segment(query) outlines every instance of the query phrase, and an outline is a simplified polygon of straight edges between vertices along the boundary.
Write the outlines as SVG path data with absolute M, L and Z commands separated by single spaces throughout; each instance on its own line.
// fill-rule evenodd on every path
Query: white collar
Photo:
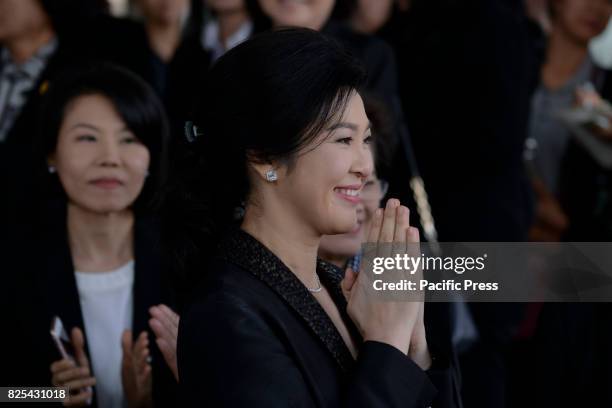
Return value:
M 219 25 L 217 19 L 208 20 L 202 33 L 201 42 L 203 47 L 207 50 L 211 51 L 212 55 L 212 60 L 214 61 L 221 57 L 225 52 L 246 40 L 250 37 L 253 31 L 253 23 L 249 20 L 243 23 L 238 30 L 228 37 L 227 42 L 227 48 L 222 44 L 219 38 Z

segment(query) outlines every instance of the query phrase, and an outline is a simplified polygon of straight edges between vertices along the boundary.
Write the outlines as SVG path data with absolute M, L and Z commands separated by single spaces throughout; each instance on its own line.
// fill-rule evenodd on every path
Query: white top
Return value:
M 76 280 L 84 322 L 93 374 L 96 378 L 96 395 L 99 408 L 112 408 L 127 407 L 127 401 L 124 396 L 121 377 L 122 350 L 121 337 L 124 330 L 132 328 L 133 302 L 134 261 L 132 260 L 116 270 L 108 272 L 75 272 Z
M 213 62 L 219 58 L 227 51 L 248 39 L 251 35 L 253 31 L 253 24 L 251 21 L 247 21 L 240 26 L 240 28 L 227 39 L 227 48 L 222 44 L 219 37 L 219 25 L 216 19 L 212 19 L 207 22 L 201 36 L 201 42 L 203 47 L 211 52 L 211 58 Z

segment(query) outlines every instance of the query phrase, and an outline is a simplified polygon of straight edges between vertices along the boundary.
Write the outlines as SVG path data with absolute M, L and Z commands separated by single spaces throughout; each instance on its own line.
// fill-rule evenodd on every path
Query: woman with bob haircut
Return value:
M 195 250 L 182 252 L 184 266 L 204 265 L 190 273 L 207 272 L 189 308 L 182 314 L 178 337 L 178 366 L 184 406 L 245 407 L 312 407 L 317 406 L 402 407 L 455 406 L 452 396 L 447 395 L 448 363 L 431 357 L 423 326 L 423 302 L 373 302 L 367 297 L 364 280 L 350 273 L 341 283 L 337 268 L 316 258 L 322 235 L 345 233 L 355 228 L 360 191 L 373 170 L 370 127 L 359 92 L 365 76 L 362 67 L 333 40 L 310 29 L 286 29 L 260 34 L 229 51 L 213 67 L 198 122 L 191 128 L 192 156 L 181 179 L 185 189 L 182 201 L 187 217 L 191 240 L 180 243 Z M 392 198 L 383 209 L 377 210 L 368 242 L 419 243 L 418 230 L 409 225 L 409 210 Z M 184 258 L 199 254 L 202 262 Z
M 168 128 L 163 107 L 151 88 L 129 71 L 110 65 L 78 69 L 50 85 L 41 122 L 41 162 L 46 161 L 44 205 L 26 247 L 27 254 L 14 256 L 19 260 L 20 280 L 9 287 L 29 289 L 27 298 L 21 293 L 14 296 L 16 351 L 9 359 L 9 381 L 28 385 L 69 387 L 69 394 L 64 401 L 65 406 L 131 407 L 171 406 L 176 383 L 164 361 L 165 344 L 154 344 L 152 334 L 163 329 L 161 325 L 171 322 L 178 325 L 178 317 L 164 304 L 172 300 L 164 280 L 165 264 L 160 254 L 158 230 L 153 203 L 165 174 Z M 49 334 L 50 327 L 60 338 L 63 326 L 65 355 Z

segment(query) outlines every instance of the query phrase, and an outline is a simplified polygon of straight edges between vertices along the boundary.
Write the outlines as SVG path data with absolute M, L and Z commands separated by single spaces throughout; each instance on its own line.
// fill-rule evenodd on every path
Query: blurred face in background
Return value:
M 563 30 L 568 36 L 581 43 L 587 43 L 594 37 L 602 33 L 606 28 L 612 14 L 612 0 L 552 0 L 553 22 L 553 28 Z
M 205 0 L 205 3 L 208 8 L 218 14 L 232 13 L 246 10 L 245 0 Z
M 43 30 L 51 29 L 51 24 L 47 15 L 38 0 L 0 0 L 0 44 L 5 44 L 9 43 L 25 36 L 29 36 Z
M 272 21 L 274 26 L 284 26 L 303 27 L 316 30 L 320 30 L 330 17 L 335 4 L 335 0 L 258 0 L 260 6 L 263 11 Z
M 380 207 L 380 202 L 385 195 L 386 185 L 373 174 L 367 180 L 361 193 L 361 201 L 357 209 L 357 222 L 352 231 L 343 234 L 331 235 L 326 235 L 322 237 L 319 248 L 319 256 L 324 259 L 332 262 L 343 268 L 347 260 L 359 253 L 361 246 L 366 240 L 375 211 Z
M 377 31 L 387 22 L 391 15 L 393 3 L 393 0 L 358 0 L 357 8 L 352 17 L 352 20 L 356 29 L 362 32 L 370 34 L 374 33 Z
M 129 208 L 142 191 L 150 161 L 149 151 L 127 127 L 109 99 L 100 95 L 85 95 L 78 97 L 68 104 L 59 133 L 55 152 L 49 159 L 49 164 L 56 168 L 59 179 L 70 202 L 87 211 L 98 213 L 120 212 Z
M 146 20 L 159 25 L 170 25 L 182 20 L 188 13 L 190 5 L 189 0 L 137 0 L 137 5 L 144 18 Z

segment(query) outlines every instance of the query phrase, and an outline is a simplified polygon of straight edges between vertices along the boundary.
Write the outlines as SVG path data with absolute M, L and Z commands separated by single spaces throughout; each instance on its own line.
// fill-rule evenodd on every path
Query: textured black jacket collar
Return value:
M 241 229 L 235 228 L 226 235 L 220 245 L 218 257 L 225 261 L 235 264 L 248 271 L 266 284 L 294 310 L 295 310 L 313 332 L 322 342 L 342 369 L 347 372 L 351 370 L 354 360 L 348 348 L 330 318 L 318 302 L 289 268 L 275 255 L 271 251 L 249 234 Z M 359 340 L 360 336 L 356 328 L 352 323 L 346 311 L 347 304 L 341 290 L 340 283 L 343 274 L 337 267 L 321 260 L 317 260 L 317 273 L 321 282 L 329 292 L 353 338 Z

